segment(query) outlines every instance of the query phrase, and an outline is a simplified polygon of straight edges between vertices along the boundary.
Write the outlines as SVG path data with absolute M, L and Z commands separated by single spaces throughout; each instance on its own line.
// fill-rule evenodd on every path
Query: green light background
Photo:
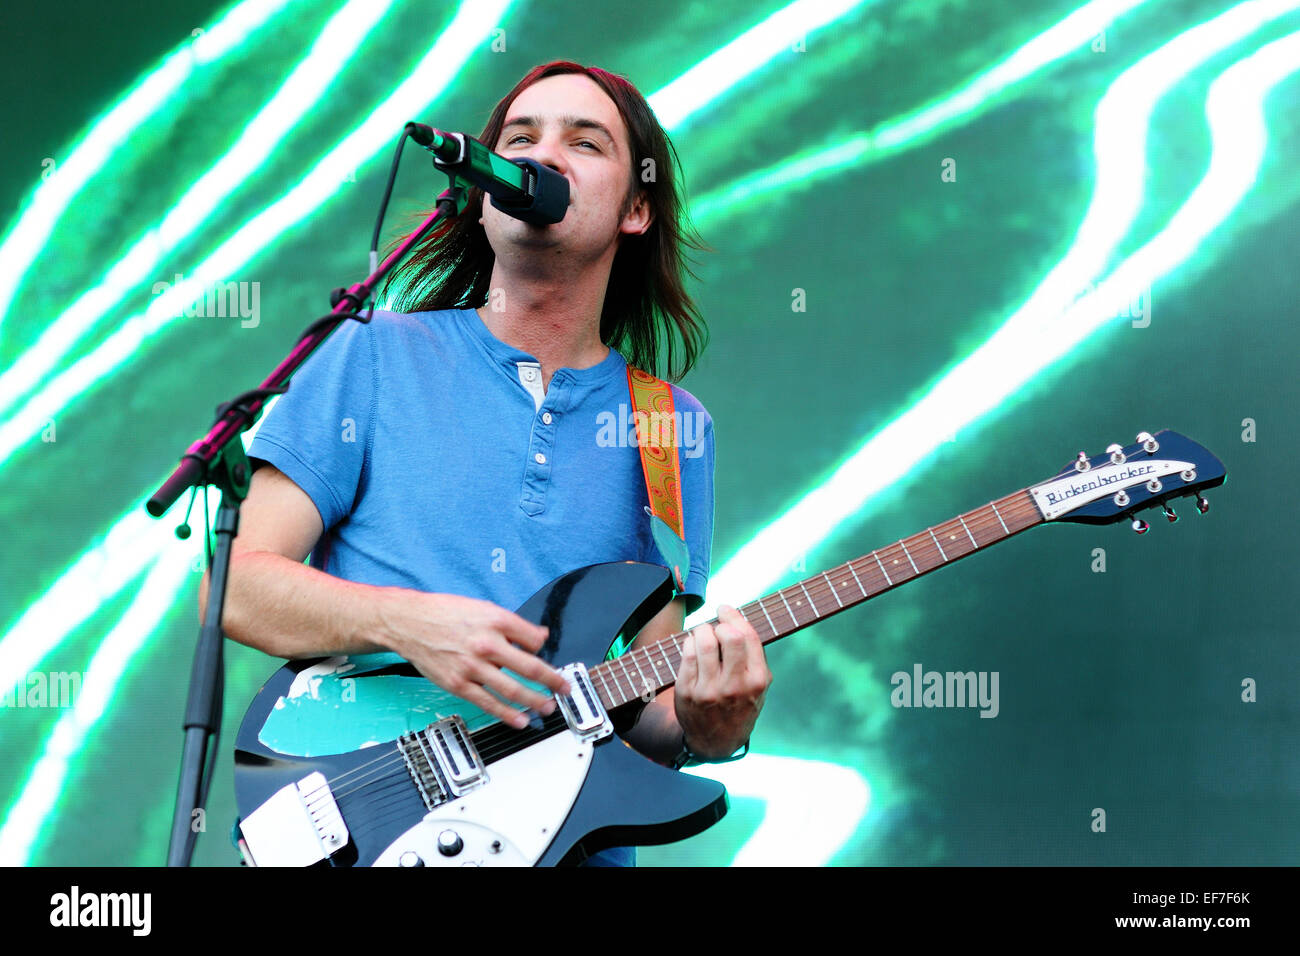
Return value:
M 1286 536 L 1294 526 L 1290 475 L 1297 463 L 1295 347 L 1300 76 L 1282 80 L 1264 103 L 1269 140 L 1255 184 L 1185 262 L 1152 282 L 1149 326 L 1111 321 L 834 528 L 780 583 L 829 567 L 1053 474 L 1076 455 L 1168 426 L 1202 443 L 1223 460 L 1230 476 L 1204 518 L 1182 503 L 1175 526 L 1149 513 L 1150 533 L 1066 524 L 1032 532 L 768 648 L 774 681 L 754 751 L 852 767 L 871 787 L 870 807 L 830 857 L 834 864 L 1296 864 L 1300 825 L 1295 576 Z M 1094 109 L 1113 81 L 1164 43 L 1235 6 L 1229 2 L 1144 3 L 1084 42 L 927 138 L 825 171 L 813 182 L 718 205 L 736 182 L 901 118 L 949 93 L 1069 15 L 1080 3 L 896 2 L 863 3 L 729 87 L 672 131 L 704 237 L 714 247 L 694 288 L 712 334 L 703 363 L 683 382 L 713 414 L 718 450 L 714 572 L 990 336 L 1071 248 L 1095 188 Z M 88 547 L 155 486 L 225 398 L 261 379 L 325 305 L 328 289 L 361 278 L 392 139 L 327 201 L 229 277 L 261 284 L 261 324 L 218 318 L 180 319 L 59 414 L 53 443 L 36 429 L 0 468 L 0 641 Z M 0 323 L 0 356 L 6 369 L 227 151 L 344 4 L 292 1 L 226 57 L 200 68 L 115 152 L 54 227 Z M 34 864 L 159 864 L 164 856 L 181 742 L 179 725 L 196 629 L 196 572 L 130 662 L 101 719 L 85 733 L 24 859 Z M 0 152 L 0 183 L 11 229 L 30 201 L 47 157 L 62 162 L 98 118 L 195 30 L 215 23 L 227 8 L 195 1 L 137 16 L 77 3 L 3 12 L 7 34 L 28 36 L 4 65 L 9 148 Z M 506 51 L 479 42 L 442 97 L 416 119 L 476 132 L 496 100 L 533 64 L 562 56 L 624 73 L 649 95 L 781 8 L 779 3 L 610 5 L 522 0 L 501 18 Z M 217 245 L 297 182 L 409 72 L 454 14 L 453 4 L 398 1 L 263 164 L 56 363 L 58 373 L 151 303 L 151 284 L 191 272 Z M 1235 63 L 1300 28 L 1291 11 L 1204 60 L 1160 98 L 1149 120 L 1142 202 L 1102 275 L 1161 230 L 1205 174 L 1212 150 L 1204 109 L 1209 85 Z M 277 661 L 228 643 L 225 730 L 198 864 L 233 865 L 230 744 L 246 703 Z M 991 721 L 968 709 L 894 710 L 889 675 L 919 662 L 927 669 L 1000 672 L 1000 714 Z M 0 813 L 13 814 L 65 710 L 0 708 Z M 695 840 L 641 851 L 642 864 L 728 863 L 757 830 L 768 801 L 744 794 L 721 823 Z M 30 670 L 80 672 L 136 596 L 143 576 L 102 604 Z M 418 158 L 407 158 L 389 220 L 394 226 L 442 187 Z M 813 838 L 803 822 L 782 835 L 789 847 Z M 772 588 L 711 596 L 738 604 Z M 1258 702 L 1241 702 L 1245 678 L 1258 681 Z M 792 289 L 806 290 L 807 312 L 791 311 Z M 1095 807 L 1107 811 L 1106 833 L 1090 829 Z M 799 787 L 799 779 L 772 778 L 771 793 Z M 1092 572 L 1095 548 L 1105 548 L 1107 573 Z M 805 812 L 817 816 L 823 795 L 807 793 Z

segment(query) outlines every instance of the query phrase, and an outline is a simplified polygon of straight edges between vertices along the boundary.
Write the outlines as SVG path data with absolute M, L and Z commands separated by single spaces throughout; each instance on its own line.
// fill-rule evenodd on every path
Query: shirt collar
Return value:
M 496 338 L 483 322 L 476 309 L 466 309 L 456 311 L 464 327 L 472 338 L 479 343 L 493 360 L 504 368 L 514 378 L 518 373 L 518 362 L 538 362 L 535 357 Z M 596 385 L 617 374 L 625 374 L 626 362 L 623 355 L 610 346 L 608 355 L 600 362 L 588 368 L 576 369 L 566 367 L 556 370 L 556 376 L 562 372 L 572 383 L 585 386 Z

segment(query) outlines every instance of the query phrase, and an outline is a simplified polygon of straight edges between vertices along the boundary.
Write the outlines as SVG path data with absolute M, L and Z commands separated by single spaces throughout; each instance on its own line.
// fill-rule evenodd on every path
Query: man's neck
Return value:
M 558 368 L 585 369 L 600 363 L 609 355 L 610 349 L 601 342 L 599 331 L 606 282 L 600 282 L 598 290 L 590 283 L 537 279 L 525 281 L 502 275 L 499 262 L 493 272 L 488 303 L 477 311 L 488 330 L 502 342 L 534 356 L 541 365 L 544 389 Z

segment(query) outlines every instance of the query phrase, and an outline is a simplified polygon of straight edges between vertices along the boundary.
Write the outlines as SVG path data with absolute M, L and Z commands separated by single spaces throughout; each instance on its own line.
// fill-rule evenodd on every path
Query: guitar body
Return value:
M 267 732 L 284 712 L 321 698 L 314 673 L 351 682 L 352 700 L 321 704 L 304 715 L 303 726 L 325 722 L 364 724 L 409 702 L 416 728 L 469 705 L 441 692 L 401 660 L 352 676 L 346 658 L 293 661 L 272 675 L 247 710 L 236 741 L 235 782 L 245 857 L 259 865 L 480 865 L 550 865 L 576 863 L 607 847 L 673 842 L 701 832 L 726 814 L 726 790 L 715 781 L 675 772 L 651 761 L 623 743 L 619 735 L 634 722 L 640 707 L 630 704 L 609 713 L 616 733 L 596 740 L 582 740 L 558 711 L 520 731 L 494 721 L 469 733 L 488 780 L 457 796 L 444 787 L 431 801 L 396 740 L 355 742 L 350 752 L 326 753 Z M 671 577 L 663 567 L 620 561 L 574 570 L 543 587 L 516 612 L 524 619 L 550 629 L 540 656 L 556 668 L 573 662 L 595 667 L 619 635 L 634 636 L 672 597 Z

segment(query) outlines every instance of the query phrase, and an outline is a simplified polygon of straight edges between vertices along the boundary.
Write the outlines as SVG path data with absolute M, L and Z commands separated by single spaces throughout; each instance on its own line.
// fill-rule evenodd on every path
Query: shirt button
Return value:
M 542 464 L 546 464 L 546 457 L 543 453 L 537 452 L 534 457 L 537 463 Z
M 553 417 L 550 412 L 546 412 L 542 414 L 542 419 L 545 424 L 551 424 Z
M 523 370 L 523 374 L 526 381 L 533 381 L 535 376 L 535 370 L 531 368 L 526 368 Z

